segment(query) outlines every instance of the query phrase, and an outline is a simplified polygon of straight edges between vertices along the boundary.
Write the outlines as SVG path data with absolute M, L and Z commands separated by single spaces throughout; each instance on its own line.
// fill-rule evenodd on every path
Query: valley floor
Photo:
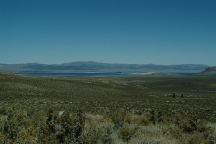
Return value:
M 19 143 L 30 144 L 39 143 L 43 144 L 56 143 L 77 143 L 94 144 L 98 143 L 105 144 L 119 144 L 123 143 L 136 144 L 216 144 L 216 78 L 209 76 L 190 76 L 185 77 L 179 76 L 153 76 L 123 77 L 59 78 L 55 77 L 51 78 L 27 77 L 19 76 L 11 74 L 0 74 L 0 143 L 11 144 Z

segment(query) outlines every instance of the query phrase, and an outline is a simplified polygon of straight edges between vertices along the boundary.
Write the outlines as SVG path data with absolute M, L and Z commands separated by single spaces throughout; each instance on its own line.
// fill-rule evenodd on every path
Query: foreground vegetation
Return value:
M 18 76 L 11 74 L 0 74 L 0 143 L 7 144 L 24 144 L 32 144 L 36 143 L 43 144 L 77 144 L 94 144 L 98 143 L 105 144 L 119 144 L 123 143 L 138 144 L 212 144 L 216 143 L 216 77 L 202 76 L 187 77 L 165 76 L 126 77 L 87 78 L 39 78 Z

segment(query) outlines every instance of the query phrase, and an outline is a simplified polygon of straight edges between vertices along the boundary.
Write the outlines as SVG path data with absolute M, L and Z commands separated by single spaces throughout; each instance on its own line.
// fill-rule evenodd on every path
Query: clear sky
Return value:
M 26 63 L 30 62 L 49 63 L 59 63 L 75 61 L 93 61 L 115 63 L 134 63 L 173 64 L 201 64 L 216 65 L 216 0 L 0 0 L 0 63 Z

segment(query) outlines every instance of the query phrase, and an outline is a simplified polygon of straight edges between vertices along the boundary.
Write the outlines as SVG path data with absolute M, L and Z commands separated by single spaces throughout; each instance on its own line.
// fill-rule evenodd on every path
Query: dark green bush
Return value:
M 43 142 L 44 137 L 46 140 L 46 136 L 47 136 L 53 139 L 53 141 L 57 141 L 59 143 L 79 143 L 81 142 L 81 138 L 85 122 L 85 119 L 83 114 L 81 113 L 83 112 L 79 112 L 72 114 L 71 114 L 68 112 L 54 113 L 53 110 L 49 110 L 48 114 L 47 115 L 46 124 L 41 127 L 40 132 L 40 134 Z

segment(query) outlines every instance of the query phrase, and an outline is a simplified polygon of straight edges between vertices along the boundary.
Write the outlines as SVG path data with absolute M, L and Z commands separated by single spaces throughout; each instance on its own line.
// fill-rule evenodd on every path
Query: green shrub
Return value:
M 81 137 L 82 135 L 85 122 L 84 123 L 85 120 L 83 114 L 80 112 L 74 113 L 76 114 L 71 114 L 67 112 L 64 112 L 60 115 L 56 113 L 53 112 L 53 110 L 49 110 L 47 117 L 46 124 L 41 126 L 40 131 L 40 137 L 42 142 L 44 142 L 44 139 L 46 139 L 47 135 L 53 142 L 56 141 L 59 143 L 80 143 L 81 141 Z
M 124 140 L 122 141 L 125 141 L 127 144 L 131 138 L 132 138 L 136 131 L 136 128 L 133 126 L 127 125 L 129 124 L 124 124 L 123 127 L 120 128 L 118 133 L 120 138 Z
M 111 127 L 105 128 L 105 131 L 103 132 L 102 141 L 103 144 L 112 144 L 113 142 L 112 136 L 113 130 Z
M 109 116 L 112 120 L 114 124 L 115 128 L 118 128 L 123 126 L 125 120 L 126 112 L 126 111 L 122 109 L 118 109 L 120 110 L 111 111 L 109 115 Z
M 89 121 L 85 126 L 85 127 L 82 138 L 83 139 L 83 143 L 86 144 L 96 144 L 101 136 L 101 132 L 98 126 L 93 122 Z

